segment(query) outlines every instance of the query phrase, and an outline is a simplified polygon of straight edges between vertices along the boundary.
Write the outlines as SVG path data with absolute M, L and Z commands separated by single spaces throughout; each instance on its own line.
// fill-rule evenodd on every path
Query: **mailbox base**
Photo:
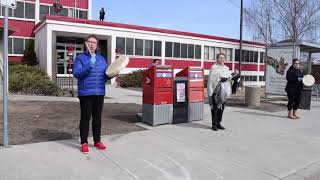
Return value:
M 173 104 L 158 105 L 148 104 L 143 104 L 142 122 L 146 123 L 152 126 L 154 126 L 164 124 L 170 124 L 172 123 L 173 115 Z
M 204 102 L 192 102 L 194 103 L 189 103 L 188 110 L 189 116 L 188 114 L 188 119 L 189 123 L 191 121 L 203 120 L 204 112 Z

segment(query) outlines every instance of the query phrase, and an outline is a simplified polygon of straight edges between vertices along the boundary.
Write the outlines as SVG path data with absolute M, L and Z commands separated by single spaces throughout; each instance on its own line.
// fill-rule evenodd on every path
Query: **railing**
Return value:
M 75 96 L 75 92 L 77 88 L 77 79 L 76 79 L 71 76 L 57 76 L 56 79 L 57 84 L 63 92 L 63 95 L 66 96 L 70 94 L 73 98 Z

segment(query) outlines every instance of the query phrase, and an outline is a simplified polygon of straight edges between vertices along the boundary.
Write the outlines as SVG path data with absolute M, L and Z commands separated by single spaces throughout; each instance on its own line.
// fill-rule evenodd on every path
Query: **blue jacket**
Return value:
M 107 62 L 103 56 L 97 52 L 96 57 L 96 61 L 95 65 L 91 65 L 90 62 L 91 54 L 90 56 L 89 52 L 84 52 L 76 57 L 76 58 L 73 65 L 73 76 L 78 79 L 78 96 L 102 95 L 105 95 L 105 82 L 109 79 L 107 75 L 105 73 L 108 66 Z

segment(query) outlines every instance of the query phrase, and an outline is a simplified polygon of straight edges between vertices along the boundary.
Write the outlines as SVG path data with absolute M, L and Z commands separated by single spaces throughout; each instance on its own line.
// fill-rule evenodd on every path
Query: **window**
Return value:
M 25 18 L 32 19 L 36 18 L 35 17 L 35 4 L 29 3 L 25 3 Z
M 215 47 L 215 52 L 214 57 L 216 60 L 217 55 L 221 53 L 221 48 L 217 47 Z
M 257 76 L 251 76 L 251 81 L 257 81 Z
M 13 41 L 13 46 L 14 46 L 13 50 L 13 54 L 23 54 L 24 48 L 24 39 L 22 38 L 14 38 Z
M 32 39 L 24 39 L 25 41 L 25 49 L 29 47 L 27 46 L 30 46 L 33 42 L 34 44 L 34 40 Z
M 145 51 L 144 55 L 147 56 L 153 56 L 153 41 L 151 40 L 145 40 Z
M 67 8 L 63 8 L 59 14 L 60 16 L 64 16 L 68 17 L 68 9 Z
M 134 39 L 132 38 L 126 38 L 126 55 L 133 55 L 133 49 Z
M 50 6 L 49 10 L 50 8 L 50 14 L 53 15 L 57 15 L 57 12 L 56 14 L 55 10 L 53 6 Z
M 125 54 L 125 38 L 119 37 L 117 37 L 116 40 L 116 48 L 119 49 L 120 49 L 120 53 L 123 54 Z
M 15 5 L 17 5 L 15 10 L 14 11 L 14 17 L 23 18 L 24 18 L 24 3 L 22 2 L 17 2 L 17 4 Z
M 181 58 L 187 58 L 188 57 L 187 55 L 188 49 L 187 51 L 188 45 L 186 44 L 181 44 Z
M 180 51 L 180 46 L 181 48 L 180 43 L 174 43 L 174 57 L 176 58 L 180 58 L 180 54 L 181 56 Z
M 209 50 L 209 60 L 215 60 L 215 47 L 210 47 Z
M 260 52 L 260 63 L 264 63 L 264 52 Z
M 40 19 L 43 19 L 47 13 L 48 15 L 49 13 L 49 6 L 41 5 L 40 6 Z
M 139 39 L 135 39 L 135 55 L 141 55 L 142 57 L 143 53 L 143 40 Z
M 254 53 L 254 62 L 256 62 L 257 64 L 258 60 L 258 52 L 256 50 Z
M 204 46 L 204 59 L 209 60 L 209 47 L 208 46 Z
M 201 59 L 201 46 L 200 45 L 196 45 L 195 48 L 195 59 Z
M 8 40 L 8 54 L 12 54 L 13 53 L 12 50 L 12 40 L 13 42 L 12 38 L 9 37 Z
M 240 51 L 241 50 L 237 49 L 235 51 L 235 61 L 239 61 L 240 59 Z
M 249 56 L 249 51 L 245 50 L 243 54 L 244 60 L 243 58 L 243 62 L 249 62 L 249 58 L 250 54 Z
M 77 18 L 86 19 L 87 19 L 87 11 L 85 11 L 79 10 L 79 14 L 78 12 L 79 17 Z
M 166 42 L 165 51 L 165 56 L 168 57 L 172 57 L 172 42 Z
M 265 81 L 264 76 L 259 76 L 259 81 Z
M 1 6 L 2 13 L 1 14 L 3 17 L 5 14 L 5 7 L 3 6 Z M 12 17 L 12 14 L 13 12 L 11 8 L 10 7 L 8 13 L 9 17 Z
M 221 48 L 221 54 L 222 52 L 225 56 L 226 59 L 227 57 L 227 49 L 225 48 Z M 227 58 L 226 60 L 228 60 Z
M 193 59 L 194 59 L 194 45 L 190 44 L 188 44 L 188 58 Z
M 226 58 L 228 61 L 232 61 L 232 53 L 233 53 L 231 48 L 228 48 L 227 51 Z
M 154 56 L 156 56 L 161 57 L 162 49 L 162 42 L 160 41 L 154 41 Z

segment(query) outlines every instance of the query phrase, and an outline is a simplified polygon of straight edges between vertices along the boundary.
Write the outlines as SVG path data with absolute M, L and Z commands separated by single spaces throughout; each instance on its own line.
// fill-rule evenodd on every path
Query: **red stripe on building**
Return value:
M 168 34 L 172 34 L 185 36 L 201 38 L 208 39 L 224 41 L 237 43 L 241 42 L 237 39 L 228 38 L 215 36 L 201 34 L 186 32 L 172 30 L 164 29 L 149 27 L 134 25 L 126 24 L 111 22 L 102 22 L 93 20 L 79 19 L 74 18 L 66 17 L 51 15 L 46 15 L 45 19 L 48 20 L 53 20 L 60 21 L 77 23 L 84 24 L 98 25 L 102 26 L 115 27 L 129 29 L 139 30 L 153 32 L 163 33 Z M 243 41 L 244 44 L 247 44 L 260 46 L 265 47 L 265 45 L 261 43 L 252 42 L 248 41 Z
M 149 58 L 129 58 L 129 62 L 127 66 L 127 68 L 149 68 L 151 66 L 153 59 Z
M 9 28 L 15 29 L 15 32 L 10 36 L 17 36 L 30 37 L 34 37 L 33 28 L 35 23 L 31 21 L 32 22 L 28 21 L 13 20 L 9 20 Z M 3 19 L 0 19 L 0 21 L 3 21 Z
M 75 7 L 84 9 L 88 9 L 88 0 L 60 0 L 61 4 L 64 6 Z M 40 3 L 53 4 L 55 3 L 55 0 L 40 0 Z
M 10 56 L 8 58 L 10 63 L 11 62 L 22 62 L 23 58 L 24 57 L 18 56 Z
M 256 64 L 241 64 L 241 70 L 246 71 L 258 71 L 258 65 Z
M 175 69 L 183 69 L 189 66 L 194 66 L 201 67 L 201 63 L 200 61 L 196 61 L 180 60 L 167 60 L 166 58 L 165 63 L 165 65 L 170 65 Z
M 260 65 L 260 72 L 265 70 L 265 65 Z

